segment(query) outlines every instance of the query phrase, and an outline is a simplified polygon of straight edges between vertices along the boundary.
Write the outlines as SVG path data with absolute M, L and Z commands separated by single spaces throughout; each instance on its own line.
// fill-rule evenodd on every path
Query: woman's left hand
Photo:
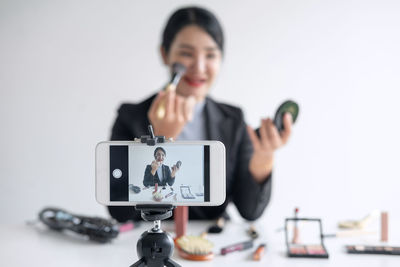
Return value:
M 174 178 L 175 178 L 176 174 L 176 172 L 180 169 L 175 165 L 173 165 L 171 169 L 172 169 L 171 173 L 171 177 Z
M 258 137 L 255 131 L 249 126 L 247 126 L 247 130 L 251 141 L 253 145 L 254 151 L 249 164 L 249 170 L 257 182 L 262 183 L 268 176 L 272 172 L 274 151 L 285 144 L 286 144 L 290 136 L 292 128 L 292 118 L 290 113 L 285 113 L 283 120 L 284 130 L 279 133 L 273 122 L 270 118 L 262 119 L 259 131 L 261 137 Z

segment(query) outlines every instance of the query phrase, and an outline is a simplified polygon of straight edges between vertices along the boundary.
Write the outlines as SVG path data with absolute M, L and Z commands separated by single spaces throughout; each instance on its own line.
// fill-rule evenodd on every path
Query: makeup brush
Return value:
M 378 217 L 380 213 L 379 214 L 379 210 L 373 210 L 373 211 L 362 219 L 360 220 L 353 220 L 343 221 L 338 223 L 339 228 L 346 229 L 363 229 L 369 224 L 370 224 L 373 219 Z
M 176 87 L 186 70 L 186 68 L 183 64 L 175 62 L 172 66 L 172 74 L 170 82 L 167 85 L 164 90 L 167 92 L 174 90 L 176 90 Z M 165 114 L 165 103 L 161 101 L 156 112 L 158 118 L 160 119 L 164 118 Z
M 187 260 L 200 261 L 210 260 L 214 257 L 214 253 L 212 252 L 213 244 L 203 236 L 188 236 L 184 235 L 176 239 L 176 247 L 178 252 L 181 257 L 187 259 Z

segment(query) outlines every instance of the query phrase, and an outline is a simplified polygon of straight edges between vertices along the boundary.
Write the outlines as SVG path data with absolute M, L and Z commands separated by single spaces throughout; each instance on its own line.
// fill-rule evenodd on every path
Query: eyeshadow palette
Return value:
M 287 253 L 288 257 L 307 258 L 329 258 L 329 255 L 323 243 L 322 226 L 321 220 L 316 218 L 300 218 L 296 217 L 294 218 L 286 218 L 285 223 L 285 234 L 287 249 Z
M 299 245 L 291 244 L 290 244 L 288 248 L 288 256 L 291 257 L 297 257 L 318 258 L 328 258 L 329 256 L 324 246 L 319 244 L 315 245 L 305 245 L 297 244 Z
M 347 253 L 354 254 L 372 254 L 391 255 L 400 255 L 400 247 L 384 246 L 374 246 L 354 245 L 347 245 L 346 248 Z

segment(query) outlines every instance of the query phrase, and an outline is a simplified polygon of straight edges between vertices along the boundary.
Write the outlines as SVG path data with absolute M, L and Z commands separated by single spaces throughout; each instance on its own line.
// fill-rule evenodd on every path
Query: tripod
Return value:
M 173 240 L 169 234 L 161 230 L 161 221 L 172 216 L 172 211 L 174 207 L 171 205 L 137 205 L 136 209 L 141 211 L 141 217 L 146 221 L 153 221 L 154 225 L 153 228 L 143 233 L 137 243 L 137 253 L 140 259 L 129 267 L 182 267 L 174 261 L 169 257 L 173 254 L 174 244 Z M 158 143 L 165 143 L 165 136 L 154 136 L 153 128 L 149 124 L 148 129 L 150 135 L 141 136 L 140 141 L 148 145 L 153 146 Z
M 137 243 L 137 253 L 140 259 L 129 267 L 165 267 L 163 266 L 172 267 L 181 267 L 178 263 L 174 262 L 170 257 L 173 254 L 174 244 L 173 240 L 169 234 L 161 230 L 161 221 L 172 216 L 172 211 L 174 207 L 171 205 L 137 205 L 136 209 L 141 211 L 141 215 L 144 220 L 154 222 L 153 228 L 143 233 Z

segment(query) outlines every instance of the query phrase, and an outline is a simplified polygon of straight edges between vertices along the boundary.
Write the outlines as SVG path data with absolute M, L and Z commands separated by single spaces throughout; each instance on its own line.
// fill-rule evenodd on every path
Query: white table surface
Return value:
M 18 225 L 0 225 L 0 266 L 91 266 L 129 266 L 137 260 L 136 243 L 142 232 L 150 228 L 153 224 L 145 222 L 136 229 L 120 234 L 118 238 L 107 244 L 99 244 L 88 241 L 80 236 L 73 234 L 62 234 L 48 229 L 40 223 L 34 226 L 22 224 Z M 283 232 L 278 232 L 274 229 L 264 229 L 259 223 L 255 225 L 260 229 L 260 237 L 256 240 L 254 249 L 229 254 L 224 256 L 216 255 L 212 261 L 202 262 L 187 261 L 174 254 L 173 259 L 183 266 L 312 266 L 369 266 L 396 267 L 400 266 L 400 256 L 372 255 L 357 255 L 345 254 L 344 245 L 349 244 L 379 244 L 377 236 L 362 238 L 333 238 L 325 240 L 325 245 L 330 255 L 330 259 L 287 258 Z M 243 222 L 229 222 L 222 233 L 207 236 L 215 245 L 214 252 L 218 252 L 221 247 L 249 239 L 246 233 L 249 223 Z M 205 222 L 191 221 L 188 227 L 188 233 L 196 235 L 205 230 L 212 222 Z M 260 262 L 251 261 L 251 254 L 261 242 L 267 243 L 266 253 Z M 162 228 L 173 232 L 173 222 L 162 222 Z

